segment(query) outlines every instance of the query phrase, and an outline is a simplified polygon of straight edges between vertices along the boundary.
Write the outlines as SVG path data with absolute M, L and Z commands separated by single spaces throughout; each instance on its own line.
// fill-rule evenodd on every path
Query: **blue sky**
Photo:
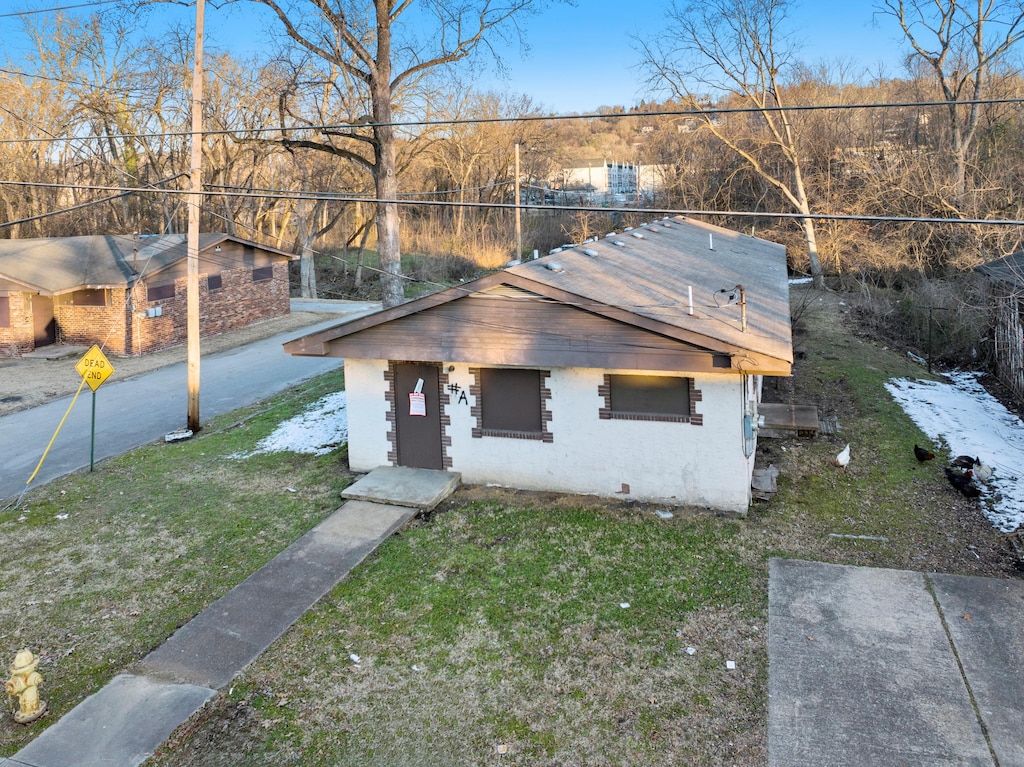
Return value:
M 578 0 L 575 7 L 555 3 L 525 20 L 525 33 L 532 50 L 524 58 L 517 49 L 502 51 L 502 59 L 509 72 L 507 80 L 485 75 L 479 85 L 531 96 L 538 107 L 554 113 L 591 112 L 603 105 L 632 106 L 648 95 L 643 91 L 640 74 L 635 68 L 639 55 L 634 48 L 633 36 L 655 36 L 662 33 L 664 18 L 657 10 L 666 7 L 667 0 Z M 808 0 L 790 11 L 790 19 L 801 45 L 801 56 L 808 64 L 843 59 L 855 63 L 855 68 L 877 73 L 880 64 L 887 75 L 898 75 L 902 43 L 897 24 L 889 17 L 879 17 L 873 27 L 873 0 L 851 0 L 833 3 Z M 249 55 L 265 40 L 265 28 L 274 22 L 265 11 L 250 3 L 227 4 L 217 9 L 207 0 L 206 17 L 207 44 Z M 195 9 L 183 6 L 171 6 L 149 19 L 148 31 L 158 34 L 161 24 L 194 24 Z M 0 18 L 0 35 L 10 56 L 19 46 L 14 38 L 19 27 L 15 19 Z M 76 4 L 82 0 L 20 0 L 11 10 Z

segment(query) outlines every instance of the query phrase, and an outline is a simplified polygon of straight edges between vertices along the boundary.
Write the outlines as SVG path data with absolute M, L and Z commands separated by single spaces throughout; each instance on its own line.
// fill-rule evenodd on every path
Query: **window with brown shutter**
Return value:
M 605 406 L 600 410 L 599 418 L 607 419 L 683 422 L 702 426 L 702 415 L 696 413 L 695 403 L 701 401 L 701 392 L 695 388 L 693 379 L 688 377 L 617 374 L 605 374 L 603 385 L 599 387 L 599 394 L 604 398 Z
M 547 427 L 552 416 L 547 404 L 552 394 L 545 384 L 550 372 L 531 369 L 496 368 L 470 368 L 475 380 L 470 392 L 476 399 L 476 405 L 471 409 L 477 420 L 477 426 L 473 430 L 473 437 L 491 436 L 541 440 L 545 442 L 553 442 L 553 436 Z

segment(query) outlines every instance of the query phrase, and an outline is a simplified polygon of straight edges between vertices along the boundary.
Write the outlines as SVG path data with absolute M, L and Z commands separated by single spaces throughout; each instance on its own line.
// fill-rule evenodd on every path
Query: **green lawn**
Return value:
M 778 495 L 741 518 L 697 509 L 673 509 L 673 518 L 660 519 L 652 506 L 486 488 L 466 488 L 392 537 L 164 745 L 148 767 L 179 765 L 597 765 L 765 765 L 767 694 L 767 562 L 774 555 L 833 562 L 992 575 L 1011 572 L 1006 543 L 982 518 L 976 507 L 947 488 L 939 465 L 917 465 L 910 446 L 925 439 L 881 388 L 887 378 L 923 372 L 900 355 L 848 334 L 827 310 L 807 321 L 813 328 L 787 398 L 816 404 L 842 426 L 835 436 L 761 442 L 759 462 L 781 468 Z M 8 553 L 0 608 L 4 651 L 10 659 L 24 645 L 39 653 L 49 716 L 32 727 L 3 726 L 2 755 L 9 755 L 338 507 L 349 478 L 344 447 L 320 458 L 283 452 L 241 457 L 280 423 L 344 382 L 335 372 L 261 405 L 214 421 L 191 441 L 152 445 L 34 490 L 23 507 L 0 512 L 0 541 Z M 854 457 L 845 473 L 829 460 L 848 441 Z M 885 542 L 831 537 L 829 533 L 886 537 Z

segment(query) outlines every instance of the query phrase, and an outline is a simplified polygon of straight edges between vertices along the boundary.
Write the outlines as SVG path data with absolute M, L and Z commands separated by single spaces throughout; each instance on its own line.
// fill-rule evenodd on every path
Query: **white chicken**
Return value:
M 833 458 L 834 465 L 845 470 L 849 463 L 851 458 L 850 445 L 848 442 L 843 450 Z

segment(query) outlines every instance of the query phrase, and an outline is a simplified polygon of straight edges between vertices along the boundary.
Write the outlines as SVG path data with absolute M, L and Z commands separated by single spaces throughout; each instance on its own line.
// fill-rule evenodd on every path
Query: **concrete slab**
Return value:
M 947 765 L 992 767 L 992 757 L 924 575 L 920 573 L 773 559 L 770 564 L 769 601 L 769 767 L 809 767 L 849 765 L 860 767 L 943 767 Z
M 415 515 L 415 508 L 369 503 L 349 502 L 254 574 L 211 605 L 140 662 L 132 671 L 157 678 L 200 685 L 219 689 L 227 684 L 291 626 L 307 609 L 321 598 L 385 539 Z
M 296 312 L 304 311 L 326 313 L 333 313 L 357 316 L 374 311 L 380 310 L 382 306 L 380 302 L 356 301 L 340 299 L 322 299 L 290 298 L 290 305 L 291 311 Z
M 758 405 L 758 414 L 764 418 L 764 424 L 758 428 L 758 436 L 770 438 L 784 438 L 796 435 L 805 436 L 812 436 L 819 431 L 819 421 L 817 407 L 812 405 L 798 405 L 782 403 L 769 403 L 763 402 Z
M 426 509 L 432 509 L 442 500 L 452 494 L 462 481 L 459 473 L 405 467 L 383 466 L 373 470 L 344 490 L 341 495 L 345 498 Z
M 133 767 L 145 761 L 176 728 L 202 707 L 215 691 L 197 686 L 165 683 L 131 675 L 120 675 L 63 717 L 58 723 L 44 731 L 10 760 L 14 765 L 40 767 Z
M 947 575 L 933 575 L 935 597 L 940 605 L 951 636 L 1000 767 L 1024 767 L 1024 581 Z
M 30 352 L 26 353 L 22 355 L 22 359 L 33 360 L 46 360 L 50 361 L 66 359 L 73 357 L 81 357 L 90 350 L 91 346 L 84 346 L 56 344 L 39 347 Z

